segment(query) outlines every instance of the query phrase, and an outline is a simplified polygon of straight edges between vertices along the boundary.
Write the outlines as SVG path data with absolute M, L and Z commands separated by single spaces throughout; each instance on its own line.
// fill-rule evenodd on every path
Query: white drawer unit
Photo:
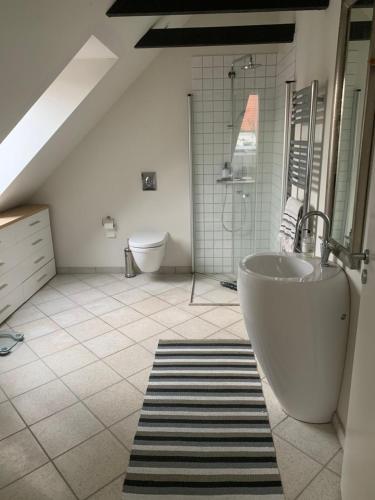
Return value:
M 22 263 L 23 275 L 30 276 L 37 271 L 54 258 L 53 248 L 52 243 L 52 239 L 50 239 L 50 242 L 39 248 L 27 257 Z
M 0 253 L 4 249 L 8 248 L 14 244 L 15 240 L 14 226 L 10 225 L 3 228 L 0 232 Z
M 26 257 L 30 256 L 33 253 L 37 251 L 48 244 L 48 245 L 52 246 L 52 239 L 50 227 L 49 226 L 36 232 L 30 236 L 24 239 L 16 245 L 20 247 L 20 251 L 22 255 L 22 261 Z
M 18 287 L 7 295 L 1 298 L 0 299 L 0 324 L 7 319 L 7 317 L 19 307 L 21 306 L 24 301 L 23 295 L 23 291 L 22 287 Z
M 23 206 L 0 214 L 0 324 L 53 277 L 56 273 L 48 207 L 40 206 Z
M 48 208 L 40 212 L 20 221 L 15 227 L 16 231 L 16 237 L 17 241 L 24 239 L 33 234 L 40 231 L 40 230 L 48 227 L 49 229 L 50 225 L 49 215 Z
M 34 294 L 52 278 L 56 274 L 55 261 L 53 258 L 51 261 L 44 266 L 38 271 L 26 280 L 23 285 L 24 296 L 30 297 Z
M 9 271 L 17 265 L 22 259 L 22 250 L 20 245 L 14 244 L 13 245 L 3 249 L 0 248 L 0 277 Z
M 0 297 L 6 295 L 15 288 L 19 286 L 23 281 L 23 274 L 21 266 L 16 266 L 8 272 L 4 274 L 0 277 Z

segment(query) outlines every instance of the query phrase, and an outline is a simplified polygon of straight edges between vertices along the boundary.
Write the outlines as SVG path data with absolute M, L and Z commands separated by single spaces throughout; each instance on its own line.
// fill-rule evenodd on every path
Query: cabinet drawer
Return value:
M 21 284 L 23 280 L 22 266 L 18 265 L 8 272 L 4 274 L 0 277 L 0 298 L 5 296 L 9 294 L 13 290 Z
M 15 229 L 15 224 L 11 224 L 11 225 L 5 227 L 1 229 L 0 230 L 0 252 L 5 248 L 7 248 L 15 242 L 15 234 L 14 227 Z
M 22 272 L 25 280 L 44 266 L 50 261 L 52 260 L 54 256 L 52 244 L 52 239 L 51 241 L 38 250 L 27 257 L 22 263 Z
M 36 233 L 50 225 L 49 214 L 48 209 L 45 209 L 14 224 L 15 232 L 15 237 L 16 241 L 21 241 Z
M 0 299 L 0 325 L 4 321 L 22 304 L 24 300 L 22 287 L 19 287 L 14 290 L 5 296 Z
M 3 249 L 0 248 L 0 276 L 1 276 L 16 266 L 22 259 L 22 254 L 21 249 L 19 245 L 14 245 Z
M 17 245 L 21 248 L 22 260 L 27 258 L 41 248 L 47 245 L 52 245 L 52 239 L 50 227 L 48 226 L 25 239 Z
M 35 293 L 43 286 L 56 274 L 55 261 L 53 258 L 52 260 L 35 273 L 23 283 L 23 292 L 25 300 L 29 298 Z

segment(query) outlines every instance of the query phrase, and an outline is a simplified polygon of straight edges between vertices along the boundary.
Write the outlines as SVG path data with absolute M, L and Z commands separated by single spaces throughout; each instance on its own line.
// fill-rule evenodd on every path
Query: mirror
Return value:
M 332 230 L 332 237 L 350 251 L 352 247 L 352 231 L 356 189 L 360 156 L 360 145 L 362 133 L 363 117 L 367 76 L 367 63 L 370 45 L 371 22 L 373 14 L 373 8 L 352 8 L 350 12 L 350 32 L 347 46 L 341 108 L 341 120 L 339 138 L 339 143 Z

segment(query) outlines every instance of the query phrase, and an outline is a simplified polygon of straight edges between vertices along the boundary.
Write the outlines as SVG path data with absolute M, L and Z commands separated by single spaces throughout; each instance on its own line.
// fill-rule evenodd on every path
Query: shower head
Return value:
M 262 66 L 262 64 L 256 63 L 255 64 L 254 56 L 251 54 L 247 54 L 236 59 L 232 62 L 231 69 L 229 73 L 228 74 L 229 78 L 234 78 L 236 75 L 235 69 L 235 65 L 243 61 L 244 63 L 238 67 L 243 71 L 252 70 Z
M 244 64 L 240 66 L 240 69 L 245 70 L 252 70 L 262 66 L 262 64 L 256 63 L 255 63 L 253 55 L 244 56 L 247 58 L 247 60 Z

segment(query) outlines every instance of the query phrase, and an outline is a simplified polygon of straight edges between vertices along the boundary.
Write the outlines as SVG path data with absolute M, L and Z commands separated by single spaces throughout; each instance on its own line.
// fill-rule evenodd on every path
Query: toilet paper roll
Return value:
M 116 231 L 113 229 L 107 229 L 109 230 L 105 230 L 105 234 L 106 238 L 116 238 Z
M 114 229 L 114 222 L 112 221 L 108 221 L 104 223 L 104 227 L 105 231 L 112 230 Z

